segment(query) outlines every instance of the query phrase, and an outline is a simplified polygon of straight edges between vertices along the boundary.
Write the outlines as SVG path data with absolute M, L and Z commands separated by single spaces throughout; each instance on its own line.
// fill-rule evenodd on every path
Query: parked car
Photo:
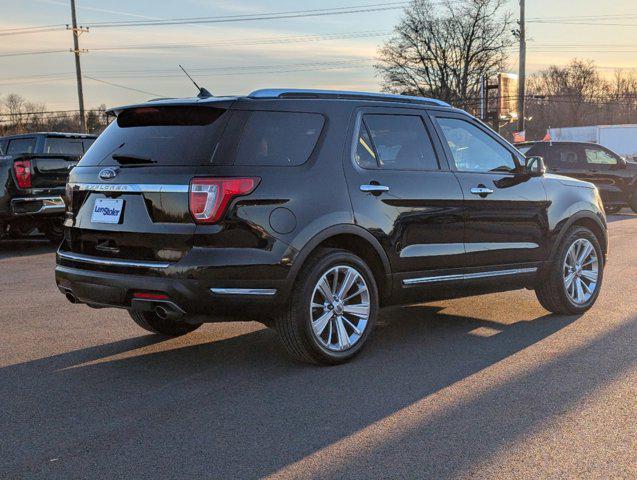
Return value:
M 620 156 L 609 149 L 594 143 L 578 142 L 554 142 L 528 142 L 516 145 L 526 156 L 539 156 L 543 158 L 549 172 L 555 173 L 587 181 L 595 184 L 599 190 L 607 213 L 615 213 L 628 206 L 637 214 L 637 163 L 628 162 Z
M 599 294 L 608 245 L 605 217 L 597 190 L 591 183 L 545 174 L 541 159 L 529 159 L 475 118 L 440 101 L 412 97 L 332 91 L 259 90 L 245 97 L 165 100 L 113 109 L 117 116 L 70 175 L 65 237 L 57 255 L 56 281 L 60 290 L 74 303 L 127 309 L 135 322 L 148 331 L 173 336 L 189 333 L 205 322 L 254 319 L 276 329 L 287 351 L 298 360 L 328 364 L 344 362 L 357 354 L 368 341 L 382 306 L 524 288 L 535 289 L 542 306 L 555 313 L 580 314 L 591 307 Z
M 36 228 L 46 235 L 52 242 L 59 244 L 62 239 L 62 226 L 65 208 L 63 196 L 69 171 L 74 167 L 95 139 L 93 135 L 58 133 L 33 133 L 0 138 L 0 239 L 28 233 Z

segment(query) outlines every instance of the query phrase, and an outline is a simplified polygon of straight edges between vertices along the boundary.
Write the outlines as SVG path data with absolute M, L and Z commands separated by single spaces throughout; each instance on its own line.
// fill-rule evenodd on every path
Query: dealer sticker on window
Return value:
M 124 200 L 120 199 L 96 199 L 91 219 L 92 223 L 100 223 L 117 224 L 119 222 L 124 205 Z

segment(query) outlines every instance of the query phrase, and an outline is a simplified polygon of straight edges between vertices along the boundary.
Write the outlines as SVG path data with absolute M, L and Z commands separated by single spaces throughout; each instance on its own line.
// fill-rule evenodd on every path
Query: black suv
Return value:
M 244 97 L 161 100 L 112 110 L 117 117 L 72 172 L 67 191 L 68 208 L 64 241 L 57 255 L 56 284 L 71 302 L 127 309 L 135 322 L 149 331 L 167 335 L 187 334 L 205 322 L 254 319 L 276 329 L 289 353 L 300 360 L 329 364 L 343 362 L 359 352 L 371 335 L 381 306 L 523 288 L 535 289 L 542 306 L 553 312 L 577 314 L 590 308 L 599 294 L 607 249 L 606 218 L 595 186 L 565 177 L 544 175 L 541 158 L 525 159 L 515 148 L 471 116 L 440 101 L 402 96 L 325 91 L 261 90 Z
M 628 162 L 611 150 L 595 143 L 554 141 L 556 142 L 528 142 L 516 145 L 522 152 L 529 156 L 542 156 L 548 171 L 594 183 L 598 188 L 607 213 L 616 213 L 627 205 L 637 214 L 637 163 Z

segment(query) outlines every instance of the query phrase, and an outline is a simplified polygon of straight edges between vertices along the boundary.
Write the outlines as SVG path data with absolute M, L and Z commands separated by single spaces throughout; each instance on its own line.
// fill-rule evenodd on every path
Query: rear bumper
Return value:
M 54 214 L 62 215 L 65 211 L 65 203 L 62 196 L 40 196 L 36 197 L 23 197 L 13 198 L 11 201 L 11 213 L 15 216 L 47 215 Z
M 94 307 L 108 307 L 139 310 L 151 310 L 160 305 L 189 317 L 195 317 L 198 321 L 253 320 L 265 322 L 277 314 L 285 300 L 285 281 L 257 281 L 244 282 L 216 280 L 212 285 L 206 278 L 195 278 L 181 273 L 180 269 L 157 262 L 138 262 L 116 261 L 58 251 L 58 263 L 55 272 L 57 286 L 62 293 L 81 303 Z M 136 292 L 166 295 L 164 300 L 135 299 Z M 100 271 L 99 268 L 126 270 L 127 274 L 110 271 Z M 128 273 L 135 268 L 137 273 Z

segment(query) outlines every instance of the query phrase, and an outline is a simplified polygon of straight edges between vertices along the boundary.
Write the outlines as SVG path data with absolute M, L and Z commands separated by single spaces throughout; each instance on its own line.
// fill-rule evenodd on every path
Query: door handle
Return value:
M 362 184 L 364 185 L 360 185 L 360 189 L 362 192 L 378 194 L 389 191 L 389 187 L 382 185 L 366 184 Z
M 470 193 L 477 195 L 485 196 L 494 193 L 494 190 L 486 187 L 474 187 L 470 189 Z

